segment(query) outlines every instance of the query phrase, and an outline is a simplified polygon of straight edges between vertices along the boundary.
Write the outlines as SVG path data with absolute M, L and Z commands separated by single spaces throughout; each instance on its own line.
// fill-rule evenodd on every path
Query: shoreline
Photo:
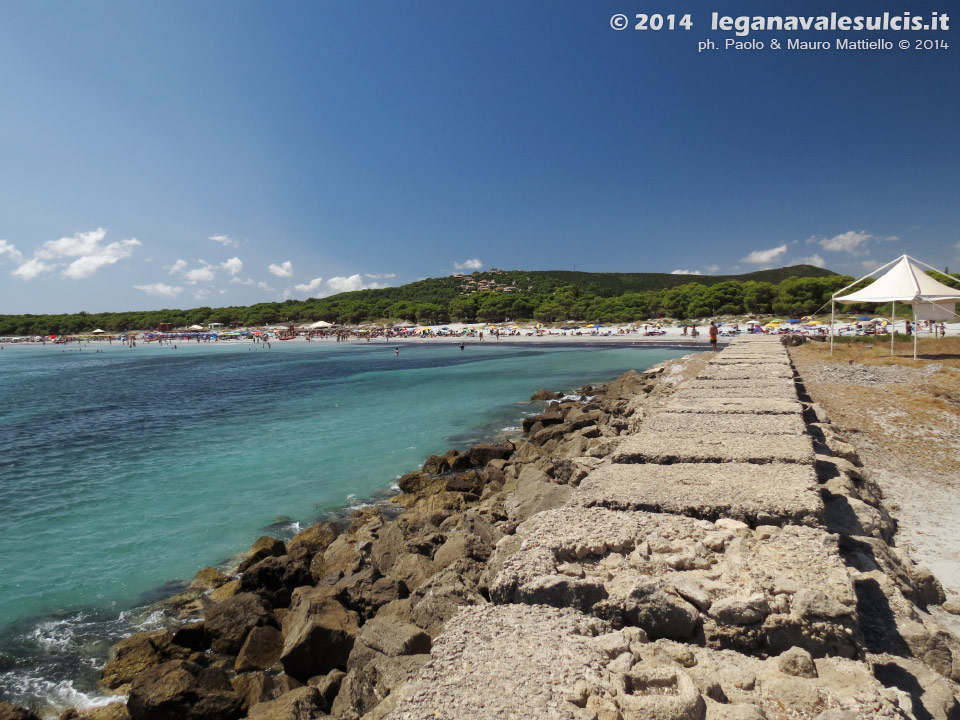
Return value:
M 550 607 L 525 616 L 530 601 L 569 612 L 589 612 L 595 601 L 567 593 L 592 566 L 571 561 L 559 567 L 559 584 L 534 591 L 506 581 L 536 546 L 536 533 L 561 533 L 584 512 L 606 522 L 628 518 L 623 499 L 597 505 L 569 502 L 584 492 L 580 483 L 598 475 L 625 439 L 656 425 L 664 403 L 680 409 L 685 426 L 745 419 L 743 415 L 719 415 L 687 407 L 708 391 L 698 388 L 676 395 L 687 382 L 712 384 L 719 396 L 743 383 L 765 393 L 774 385 L 756 378 L 764 366 L 779 372 L 780 364 L 758 365 L 750 353 L 730 362 L 722 355 L 696 353 L 639 375 L 629 373 L 606 385 L 589 403 L 546 397 L 546 411 L 523 421 L 523 441 L 484 444 L 428 458 L 421 469 L 400 478 L 400 493 L 386 500 L 390 513 L 374 505 L 357 510 L 343 533 L 323 522 L 303 530 L 287 543 L 260 538 L 232 577 L 210 568 L 196 575 L 193 598 L 182 598 L 182 607 L 195 621 L 176 630 L 141 634 L 124 640 L 102 674 L 113 688 L 129 692 L 128 711 L 112 705 L 109 718 L 142 717 L 162 688 L 161 674 L 171 667 L 199 679 L 202 667 L 222 673 L 221 697 L 237 704 L 232 717 L 308 706 L 320 717 L 406 718 L 422 692 L 445 692 L 446 677 L 417 682 L 442 664 L 451 642 L 465 654 L 494 627 L 506 626 L 508 633 L 549 632 L 549 642 L 567 642 Z M 805 436 L 813 437 L 819 491 L 806 493 L 797 510 L 790 510 L 762 487 L 738 510 L 705 510 L 684 494 L 635 507 L 679 528 L 723 528 L 748 544 L 818 538 L 819 512 L 832 534 L 796 549 L 812 559 L 791 571 L 815 576 L 822 565 L 833 570 L 820 581 L 825 601 L 851 603 L 836 575 L 845 561 L 857 583 L 884 581 L 883 592 L 913 656 L 924 642 L 960 659 L 960 642 L 942 632 L 925 610 L 944 602 L 938 582 L 891 545 L 895 532 L 875 484 L 857 469 L 860 462 L 816 404 L 802 395 Z M 956 672 L 936 659 L 906 660 L 894 644 L 880 643 L 869 608 L 859 618 L 844 609 L 835 620 L 824 620 L 828 639 L 803 635 L 789 652 L 821 675 L 861 673 L 856 698 L 842 684 L 814 685 L 859 718 L 919 703 L 927 711 L 934 695 L 951 694 Z M 715 667 L 713 644 L 659 639 L 653 630 L 605 625 L 604 610 L 592 632 L 629 647 L 635 658 L 666 668 Z M 749 651 L 749 621 L 733 620 L 731 641 L 740 654 L 724 660 L 767 681 L 800 683 L 809 670 L 795 671 L 781 659 Z M 920 689 L 897 694 L 863 670 L 868 660 L 907 673 Z M 473 693 L 471 702 L 496 702 L 488 688 L 463 677 L 454 694 Z M 584 549 L 615 563 L 626 551 L 599 541 L 598 549 Z M 701 690 L 710 707 L 729 702 L 734 690 L 723 685 L 723 692 Z M 780 410 L 761 410 L 763 433 L 780 424 Z M 872 570 L 856 557 L 867 546 L 879 564 Z M 625 465 L 646 473 L 681 465 Z M 751 380 L 723 381 L 739 365 Z M 764 612 L 784 613 L 773 592 Z M 750 687 L 737 702 L 763 703 Z M 553 514 L 559 519 L 540 527 L 534 518 Z M 466 718 L 463 708 L 446 712 L 442 717 Z M 692 588 L 680 596 L 701 605 Z M 701 620 L 724 617 L 701 608 Z M 530 676 L 531 668 L 510 666 L 522 677 Z M 237 612 L 249 619 L 242 630 L 236 626 Z M 911 614 L 919 628 L 900 627 Z M 104 720 L 109 716 L 94 710 L 84 716 Z M 534 667 L 548 658 L 529 656 Z M 786 464 L 776 476 L 791 477 Z M 786 703 L 804 703 L 796 693 Z
M 166 581 L 144 591 L 138 600 L 115 616 L 92 607 L 76 607 L 64 612 L 45 614 L 17 620 L 10 627 L 28 629 L 34 625 L 67 622 L 76 617 L 84 617 L 83 630 L 86 635 L 91 624 L 109 626 L 114 642 L 127 633 L 153 632 L 180 622 L 168 614 L 169 622 L 157 616 L 158 611 L 167 611 L 172 605 L 178 610 L 184 594 L 189 592 L 193 578 L 187 577 Z M 384 486 L 372 495 L 345 500 L 342 505 L 323 511 L 309 519 L 298 523 L 301 527 L 322 524 L 330 525 L 343 530 L 350 526 L 352 515 L 373 509 L 387 516 L 395 517 L 405 511 L 390 501 L 402 493 L 396 482 L 401 476 L 384 476 Z M 108 697 L 95 693 L 95 688 L 73 687 L 73 682 L 67 681 L 69 687 L 65 697 L 90 696 L 92 704 L 81 703 L 80 708 L 93 709 L 108 701 Z M 481 442 L 495 443 L 518 438 L 521 416 L 514 428 L 489 428 Z M 249 551 L 240 551 L 214 564 L 214 569 L 228 574 L 235 573 L 237 567 L 249 555 Z M 288 541 L 297 533 L 285 527 L 275 528 L 266 525 L 260 530 L 261 535 Z M 404 340 L 405 343 L 426 347 L 443 345 L 441 337 L 426 340 L 414 339 Z M 595 345 L 605 348 L 633 345 L 622 338 L 609 338 Z M 676 343 L 645 342 L 642 349 L 677 348 Z M 562 343 L 569 348 L 581 348 L 593 338 L 584 338 Z M 519 347 L 529 346 L 528 342 L 511 342 L 505 339 L 498 344 Z M 528 400 L 531 412 L 536 412 L 539 402 Z M 199 347 L 209 351 L 211 344 L 202 343 Z M 363 345 L 367 345 L 366 341 L 350 341 Z M 219 344 L 220 350 L 230 345 Z

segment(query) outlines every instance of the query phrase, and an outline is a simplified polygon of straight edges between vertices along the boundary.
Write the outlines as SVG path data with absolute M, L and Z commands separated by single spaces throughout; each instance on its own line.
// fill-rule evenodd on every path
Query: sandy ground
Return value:
M 889 344 L 879 344 L 858 356 L 864 346 L 836 346 L 832 359 L 826 343 L 807 343 L 790 351 L 810 396 L 827 410 L 833 423 L 856 448 L 864 464 L 884 491 L 886 504 L 899 523 L 897 544 L 907 549 L 915 561 L 930 568 L 940 580 L 949 596 L 960 596 L 960 338 L 921 339 L 919 360 L 912 360 L 912 346 L 903 343 L 891 358 Z

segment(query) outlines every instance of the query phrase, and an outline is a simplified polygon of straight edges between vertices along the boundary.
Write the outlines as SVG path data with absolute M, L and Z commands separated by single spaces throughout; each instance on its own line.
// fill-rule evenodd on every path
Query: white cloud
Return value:
M 220 267 L 227 271 L 232 276 L 237 276 L 242 271 L 243 263 L 239 257 L 233 257 L 221 263 Z
M 257 287 L 262 290 L 272 292 L 276 291 L 269 284 L 263 281 L 261 281 L 256 283 Z
M 145 292 L 152 295 L 171 297 L 176 297 L 182 292 L 183 288 L 178 286 L 173 286 L 160 282 L 144 285 L 135 285 L 134 288 Z
M 196 284 L 199 282 L 212 282 L 216 276 L 211 266 L 207 264 L 204 264 L 199 267 L 189 270 L 184 273 L 185 277 L 190 284 Z
M 102 267 L 113 264 L 132 255 L 134 248 L 142 244 L 136 239 L 132 238 L 109 244 L 103 248 L 98 247 L 94 253 L 86 254 L 70 263 L 63 272 L 63 276 L 75 279 L 81 279 L 89 277 Z
M 327 284 L 333 293 L 348 292 L 363 289 L 364 285 L 361 275 L 356 274 L 348 277 L 337 276 L 330 279 Z
M 826 264 L 825 260 L 817 254 L 795 260 L 793 264 L 802 264 L 811 265 L 820 268 L 824 268 Z
M 278 277 L 291 277 L 293 274 L 293 267 L 291 261 L 285 261 L 279 265 L 275 264 L 271 264 L 267 267 L 270 273 Z
M 103 227 L 93 231 L 76 233 L 71 237 L 62 237 L 57 240 L 45 242 L 35 254 L 35 256 L 45 260 L 66 257 L 76 257 L 94 253 L 99 249 L 99 244 L 104 238 L 107 232 Z
M 182 274 L 189 284 L 194 285 L 200 282 L 212 282 L 215 278 L 215 270 L 213 266 L 202 259 L 199 260 L 199 267 L 187 270 L 188 263 L 182 259 L 178 259 L 172 266 L 164 266 L 169 272 L 169 274 Z M 229 263 L 231 267 L 235 265 L 234 260 L 239 263 L 242 269 L 242 262 L 237 258 L 232 258 L 220 266 L 226 268 Z
M 675 269 L 669 274 L 678 275 L 702 275 L 703 273 L 698 270 L 693 270 Z
M 861 261 L 861 265 L 866 272 L 871 272 L 879 267 L 877 263 L 871 259 Z
M 31 280 L 43 273 L 54 269 L 57 266 L 46 263 L 35 257 L 25 262 L 24 262 L 10 274 L 21 277 L 24 280 Z
M 397 277 L 397 273 L 364 273 L 364 277 L 371 279 L 392 279 Z
M 18 262 L 22 261 L 22 255 L 13 244 L 9 243 L 6 240 L 0 239 L 0 256 L 5 255 L 9 255 L 10 259 Z
M 202 300 L 209 296 L 209 290 L 200 288 L 194 291 L 194 298 L 197 300 Z
M 293 289 L 303 293 L 313 293 L 321 287 L 323 279 L 321 276 L 313 279 L 308 283 L 295 285 Z
M 216 242 L 226 247 L 238 247 L 239 243 L 230 238 L 228 235 L 220 234 L 209 236 L 209 240 Z
M 462 263 L 454 262 L 454 268 L 459 271 L 466 270 L 480 270 L 483 266 L 483 264 L 479 258 L 473 258 L 466 260 Z
M 126 239 L 106 245 L 100 245 L 106 235 L 106 230 L 102 228 L 93 231 L 76 233 L 72 236 L 46 242 L 34 253 L 34 257 L 20 265 L 13 273 L 28 281 L 43 273 L 65 265 L 57 262 L 50 263 L 46 261 L 74 258 L 63 270 L 62 276 L 80 280 L 89 277 L 102 267 L 113 264 L 132 255 L 134 248 L 141 245 L 140 241 L 134 238 Z
M 766 265 L 777 261 L 787 250 L 787 245 L 783 244 L 774 248 L 763 250 L 754 250 L 740 261 L 755 265 Z
M 714 264 L 706 267 L 707 271 L 709 274 L 713 274 L 718 272 L 720 270 L 720 266 L 716 264 Z
M 173 265 L 163 267 L 168 270 L 171 275 L 175 274 L 182 271 L 187 265 L 186 261 L 182 259 L 178 259 Z
M 376 289 L 383 286 L 378 283 L 364 283 L 362 276 L 359 274 L 355 274 L 348 277 L 338 276 L 331 278 L 326 282 L 327 286 L 333 294 L 360 290 L 365 289 Z
M 254 285 L 255 281 L 251 278 L 247 277 L 242 279 L 238 277 L 233 277 L 229 282 L 238 284 L 247 285 Z
M 837 252 L 848 252 L 855 255 L 864 255 L 868 253 L 867 245 L 871 242 L 894 242 L 899 240 L 899 236 L 878 236 L 862 231 L 855 231 L 851 230 L 831 237 L 813 236 L 808 238 L 807 242 L 818 242 L 825 250 Z

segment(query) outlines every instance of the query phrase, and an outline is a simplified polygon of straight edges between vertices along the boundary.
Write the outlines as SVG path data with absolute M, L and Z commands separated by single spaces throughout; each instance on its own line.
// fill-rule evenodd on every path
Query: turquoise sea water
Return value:
M 492 343 L 403 345 L 397 357 L 391 344 L 273 343 L 271 350 L 247 343 L 135 347 L 93 345 L 77 348 L 9 346 L 0 353 L 0 697 L 34 705 L 81 702 L 94 693 L 96 675 L 111 641 L 157 619 L 145 617 L 134 609 L 172 590 L 202 567 L 223 562 L 263 534 L 288 535 L 324 515 L 388 491 L 395 478 L 416 468 L 429 454 L 489 439 L 540 407 L 526 401 L 536 389 L 570 390 L 685 354 L 690 350 L 643 347 L 510 345 Z

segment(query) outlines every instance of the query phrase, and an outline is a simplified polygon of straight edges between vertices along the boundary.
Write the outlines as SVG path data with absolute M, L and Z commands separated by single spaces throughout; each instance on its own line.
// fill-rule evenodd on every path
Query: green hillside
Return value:
M 109 332 L 151 329 L 168 322 L 175 327 L 213 323 L 253 326 L 280 323 L 304 323 L 320 320 L 348 324 L 406 321 L 421 323 L 476 322 L 502 322 L 508 320 L 629 322 L 657 317 L 702 318 L 717 314 L 769 313 L 799 314 L 816 311 L 831 294 L 853 279 L 818 267 L 801 265 L 738 275 L 680 275 L 661 273 L 597 273 L 570 271 L 491 270 L 458 277 L 431 278 L 396 287 L 349 292 L 328 297 L 228 307 L 56 315 L 0 315 L 0 336 L 84 333 L 99 327 Z

